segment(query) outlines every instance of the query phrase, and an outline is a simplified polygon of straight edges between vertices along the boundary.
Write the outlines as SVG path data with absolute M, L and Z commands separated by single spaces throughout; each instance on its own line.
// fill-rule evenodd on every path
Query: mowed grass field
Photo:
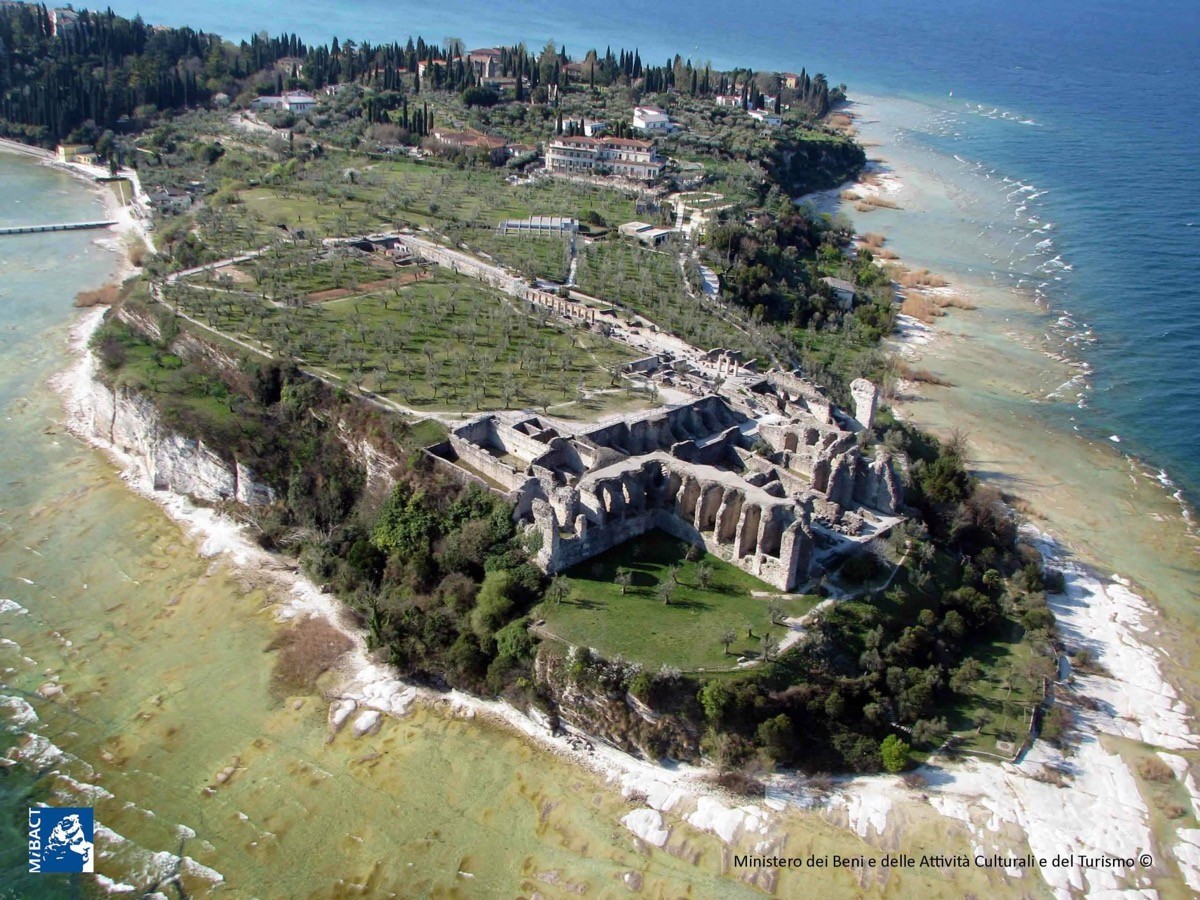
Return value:
M 729 563 L 709 554 L 689 562 L 683 542 L 657 529 L 572 568 L 566 574 L 572 591 L 560 604 L 547 600 L 539 607 L 548 632 L 569 643 L 592 648 L 607 658 L 619 656 L 653 669 L 665 664 L 689 671 L 731 669 L 740 657 L 757 658 L 762 652 L 761 638 L 768 630 L 777 641 L 785 635 L 785 627 L 768 623 L 768 597 L 753 597 L 752 592 L 778 593 L 774 588 Z M 783 616 L 801 616 L 819 603 L 816 597 L 794 597 L 780 601 Z M 669 606 L 664 604 L 657 590 L 677 565 L 677 584 Z M 623 592 L 615 580 L 621 567 L 630 570 L 633 582 Z M 699 570 L 702 564 L 711 567 L 711 580 L 707 587 L 700 586 Z M 720 639 L 728 629 L 736 635 L 726 655 Z
M 613 371 L 636 356 L 631 350 L 586 329 L 568 326 L 470 279 L 434 267 L 415 280 L 324 302 L 304 305 L 281 304 L 243 286 L 231 290 L 199 285 L 175 288 L 170 295 L 190 314 L 225 333 L 249 338 L 282 357 L 296 358 L 315 368 L 324 369 L 358 387 L 418 409 L 472 411 L 516 407 L 549 407 L 566 402 L 578 404 L 582 392 L 604 390 L 621 393 L 614 385 Z M 290 289 L 324 286 L 330 282 L 320 265 L 340 269 L 342 260 L 332 260 L 305 271 L 304 278 L 289 279 Z
M 509 184 L 505 178 L 512 173 L 504 169 L 461 169 L 439 162 L 396 159 L 374 163 L 364 174 L 364 187 L 382 186 L 389 204 L 398 207 L 404 215 L 417 217 L 429 224 L 454 222 L 495 226 L 500 220 L 538 215 L 575 217 L 581 220 L 588 211 L 596 211 L 606 222 L 619 224 L 633 219 L 636 204 L 634 195 L 618 190 L 546 177 Z

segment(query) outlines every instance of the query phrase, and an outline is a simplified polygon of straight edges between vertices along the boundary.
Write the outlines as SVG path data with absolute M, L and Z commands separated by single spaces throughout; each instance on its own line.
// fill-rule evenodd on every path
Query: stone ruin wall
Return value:
M 845 517 L 852 534 L 863 522 L 850 511 L 858 504 L 889 515 L 902 507 L 902 490 L 888 457 L 879 449 L 873 462 L 861 458 L 854 435 L 822 407 L 813 412 L 810 401 L 778 398 L 794 420 L 759 424 L 757 436 L 773 450 L 767 458 L 750 452 L 742 428 L 749 419 L 720 396 L 709 395 L 691 404 L 624 417 L 575 435 L 561 435 L 534 417 L 520 421 L 487 415 L 457 428 L 448 442 L 464 463 L 509 488 L 517 519 L 532 519 L 543 540 L 536 561 L 548 572 L 559 572 L 656 528 L 709 551 L 782 590 L 791 590 L 806 577 L 813 553 L 812 524 L 818 521 L 837 529 Z M 486 451 L 490 447 L 530 462 L 520 471 Z
M 583 437 L 597 445 L 611 448 L 632 456 L 666 450 L 678 443 L 704 439 L 746 421 L 746 417 L 735 411 L 719 396 L 709 395 L 694 402 L 665 411 L 656 410 L 630 417 L 586 432 Z
M 549 572 L 559 572 L 657 527 L 689 543 L 704 546 L 708 551 L 784 591 L 793 590 L 807 575 L 813 552 L 813 540 L 804 509 L 787 500 L 776 498 L 719 470 L 687 463 L 658 452 L 646 459 L 592 473 L 575 489 L 560 492 L 553 502 L 533 501 L 534 523 L 543 536 L 537 562 Z
M 597 313 L 596 309 L 585 305 L 561 298 L 555 294 L 533 288 L 527 288 L 520 293 L 520 297 L 535 306 L 547 309 L 556 314 L 568 319 L 578 320 L 590 326 L 595 325 Z

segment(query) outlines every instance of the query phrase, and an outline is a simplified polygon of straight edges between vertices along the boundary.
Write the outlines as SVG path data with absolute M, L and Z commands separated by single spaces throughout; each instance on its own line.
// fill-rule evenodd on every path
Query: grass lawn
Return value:
M 388 205 L 399 218 L 415 218 L 429 222 L 460 222 L 494 227 L 501 219 L 526 217 L 532 215 L 567 216 L 582 219 L 587 212 L 595 211 L 607 222 L 619 224 L 634 218 L 635 199 L 625 192 L 550 178 L 510 185 L 505 180 L 510 171 L 502 169 L 460 169 L 435 161 L 417 161 L 409 159 L 394 159 L 375 163 L 362 181 L 366 187 L 383 186 Z
M 666 308 L 691 300 L 687 296 L 682 274 L 674 257 L 668 253 L 652 251 L 624 239 L 608 239 L 581 245 L 581 256 L 577 276 L 581 291 L 628 307 L 657 321 L 661 319 Z
M 284 225 L 291 229 L 301 229 L 318 236 L 337 236 L 377 230 L 383 227 L 390 227 L 391 222 L 377 211 L 369 208 L 366 202 L 356 199 L 333 202 L 328 198 L 304 192 L 305 184 L 294 184 L 283 188 L 261 187 L 241 192 L 242 209 L 252 214 L 258 230 L 264 237 L 276 237 L 275 226 Z
M 709 553 L 696 562 L 686 561 L 683 543 L 666 533 L 656 530 L 578 565 L 566 573 L 572 588 L 569 598 L 558 604 L 543 602 L 541 612 L 549 632 L 572 644 L 590 646 L 606 657 L 620 656 L 655 669 L 664 664 L 688 670 L 731 668 L 740 655 L 757 656 L 761 651 L 761 637 L 768 628 L 767 598 L 751 596 L 752 591 L 776 592 L 774 588 Z M 799 616 L 816 606 L 817 598 L 805 597 L 782 601 L 784 615 Z M 658 595 L 658 585 L 667 580 L 673 565 L 679 565 L 678 583 L 669 606 Z M 632 583 L 623 595 L 614 580 L 621 566 L 632 572 Z M 712 581 L 706 589 L 699 586 L 698 569 L 703 562 L 712 568 Z M 727 629 L 737 634 L 726 656 L 720 638 Z M 781 625 L 769 628 L 776 640 L 785 634 Z M 754 638 L 747 638 L 748 628 L 753 630 Z
M 575 400 L 550 408 L 550 414 L 563 420 L 591 422 L 612 414 L 645 411 L 660 405 L 649 393 L 628 389 L 606 389 L 602 392 L 593 393 L 583 400 Z
M 436 420 L 424 419 L 410 425 L 404 435 L 406 444 L 413 447 L 423 447 L 438 443 L 446 439 L 448 431 L 446 427 Z
M 1020 640 L 1020 627 L 1012 622 L 1010 634 L 989 641 L 972 649 L 971 653 L 983 666 L 983 675 L 973 683 L 971 693 L 961 699 L 946 711 L 947 723 L 952 731 L 962 737 L 961 747 L 1003 755 L 1011 755 L 1012 750 L 997 748 L 997 740 L 1020 746 L 1028 731 L 1030 710 L 1041 701 L 1040 680 L 1023 674 L 1023 666 L 1032 659 L 1034 651 L 1029 644 Z
M 107 182 L 107 186 L 116 198 L 120 206 L 128 206 L 132 198 L 132 188 L 128 179 L 121 178 L 112 180 Z
M 705 305 L 701 299 L 688 294 L 683 274 L 673 250 L 651 250 L 625 239 L 606 239 L 580 244 L 576 281 L 580 291 L 646 316 L 660 328 L 677 335 L 704 349 L 723 347 L 742 350 L 749 359 L 760 355 L 754 339 L 742 329 L 725 318 L 731 311 L 721 314 Z
M 238 266 L 237 270 L 243 274 L 242 283 L 254 285 L 272 299 L 285 303 L 290 296 L 299 296 L 307 302 L 324 298 L 311 298 L 306 295 L 340 289 L 355 293 L 360 285 L 367 285 L 400 275 L 389 263 L 386 267 L 373 264 L 370 260 L 349 254 L 323 259 L 307 249 L 293 251 L 276 247 L 269 254 Z M 205 275 L 193 276 L 194 283 L 206 283 Z
M 560 215 L 582 219 L 590 211 L 598 214 L 606 221 L 618 224 L 634 218 L 635 198 L 620 191 L 548 178 L 512 185 L 504 180 L 511 172 L 505 169 L 462 169 L 434 160 L 389 159 L 365 163 L 359 155 L 331 152 L 321 160 L 311 160 L 277 183 L 243 187 L 236 193 L 240 202 L 226 209 L 229 217 L 262 238 L 277 236 L 277 225 L 302 229 L 316 236 L 340 236 L 371 231 L 405 222 L 437 228 L 465 224 L 494 228 L 501 219 L 537 215 Z M 205 239 L 210 245 L 224 247 L 223 235 L 206 228 Z M 353 169 L 352 181 L 344 174 Z

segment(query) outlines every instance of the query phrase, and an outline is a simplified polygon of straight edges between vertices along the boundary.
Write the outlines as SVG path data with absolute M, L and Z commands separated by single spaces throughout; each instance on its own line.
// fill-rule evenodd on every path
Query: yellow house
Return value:
M 91 145 L 57 145 L 57 155 L 58 161 L 66 163 L 77 162 L 87 164 L 96 164 L 97 158 L 94 149 Z

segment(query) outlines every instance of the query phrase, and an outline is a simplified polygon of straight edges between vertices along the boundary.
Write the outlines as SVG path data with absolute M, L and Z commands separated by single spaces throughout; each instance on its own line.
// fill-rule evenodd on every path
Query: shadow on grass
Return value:
M 590 611 L 595 610 L 606 610 L 608 606 L 607 602 L 599 601 L 584 597 L 575 597 L 567 602 L 579 609 Z
M 676 608 L 693 611 L 705 611 L 711 609 L 712 605 L 700 600 L 676 597 L 672 599 L 669 605 L 663 604 L 669 608 Z

